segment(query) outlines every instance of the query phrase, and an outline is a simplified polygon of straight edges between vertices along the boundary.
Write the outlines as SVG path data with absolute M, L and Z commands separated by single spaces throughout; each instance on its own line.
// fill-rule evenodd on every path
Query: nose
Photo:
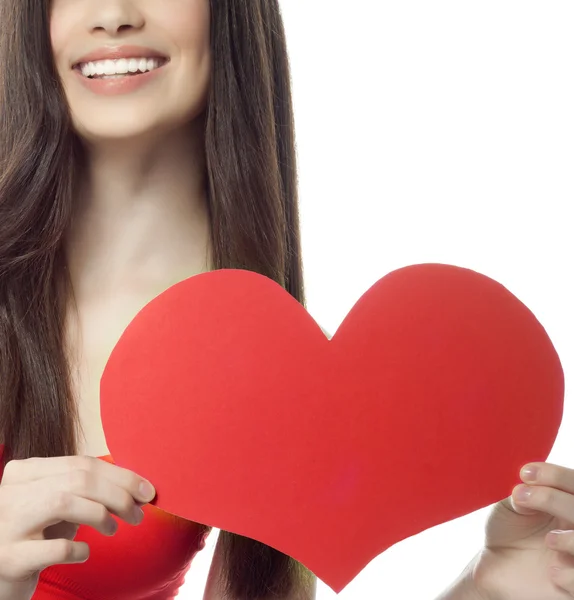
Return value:
M 140 29 L 144 26 L 145 20 L 142 13 L 137 8 L 132 0 L 95 0 L 90 26 L 92 33 L 103 29 L 108 35 L 115 36 L 127 30 Z

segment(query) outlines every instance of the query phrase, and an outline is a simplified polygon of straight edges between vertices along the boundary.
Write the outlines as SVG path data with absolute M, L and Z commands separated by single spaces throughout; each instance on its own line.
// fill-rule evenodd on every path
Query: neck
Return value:
M 123 292 L 148 292 L 157 288 L 158 292 L 181 280 L 210 269 L 209 218 L 206 197 L 206 170 L 202 119 L 161 139 L 132 142 L 113 142 L 86 147 L 86 160 L 82 172 L 73 220 L 66 241 L 68 263 L 76 300 L 111 297 Z

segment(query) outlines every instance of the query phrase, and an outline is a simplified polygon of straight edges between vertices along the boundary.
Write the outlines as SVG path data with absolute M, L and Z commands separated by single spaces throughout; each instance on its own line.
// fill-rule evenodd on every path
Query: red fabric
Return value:
M 173 516 L 151 505 L 147 505 L 143 508 L 145 515 L 143 522 L 138 527 L 131 526 L 117 518 L 118 530 L 114 537 L 105 537 L 94 529 L 86 526 L 80 526 L 75 540 L 87 542 L 90 547 L 90 557 L 85 564 L 58 565 L 42 570 L 39 584 L 32 600 L 171 600 L 177 595 L 194 556 L 205 544 L 203 528 L 195 523 Z M 0 480 L 3 474 L 4 464 L 2 459 L 4 447 L 0 444 Z M 114 462 L 110 457 L 100 457 L 103 461 Z

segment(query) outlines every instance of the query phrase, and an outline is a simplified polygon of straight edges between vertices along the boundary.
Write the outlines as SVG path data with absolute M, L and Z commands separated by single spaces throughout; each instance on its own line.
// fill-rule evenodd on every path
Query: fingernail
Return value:
M 113 535 L 117 532 L 118 528 L 118 524 L 116 520 L 112 517 L 111 522 L 109 523 L 107 528 L 109 535 Z
M 142 521 L 144 517 L 144 513 L 142 509 L 138 506 L 135 506 L 133 512 L 135 523 L 136 524 L 140 524 Z
M 552 548 L 555 548 L 558 544 L 558 531 L 551 531 L 547 536 L 547 545 Z
M 519 488 L 515 494 L 515 499 L 519 502 L 526 502 L 530 499 L 532 494 L 532 490 L 525 486 L 523 486 Z
M 539 470 L 537 466 L 531 465 L 526 465 L 521 471 L 521 478 L 525 481 L 531 482 L 535 482 L 537 478 Z
M 572 533 L 574 533 L 574 531 L 572 530 L 552 530 L 549 534 L 549 536 L 553 537 L 557 536 L 561 534 Z
M 146 481 L 142 481 L 139 488 L 140 494 L 142 499 L 146 502 L 150 502 L 155 496 L 155 491 L 154 487 L 150 483 Z

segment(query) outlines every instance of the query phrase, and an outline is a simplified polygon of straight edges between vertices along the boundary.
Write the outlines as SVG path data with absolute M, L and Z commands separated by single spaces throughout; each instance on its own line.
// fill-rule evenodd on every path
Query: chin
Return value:
M 132 118 L 118 118 L 114 119 L 104 116 L 100 119 L 94 117 L 88 120 L 73 118 L 74 129 L 79 137 L 91 143 L 111 141 L 119 142 L 123 141 L 136 140 L 143 143 L 147 137 L 154 138 L 161 134 L 166 128 L 165 124 L 160 123 L 157 119 L 147 119 L 133 115 Z

